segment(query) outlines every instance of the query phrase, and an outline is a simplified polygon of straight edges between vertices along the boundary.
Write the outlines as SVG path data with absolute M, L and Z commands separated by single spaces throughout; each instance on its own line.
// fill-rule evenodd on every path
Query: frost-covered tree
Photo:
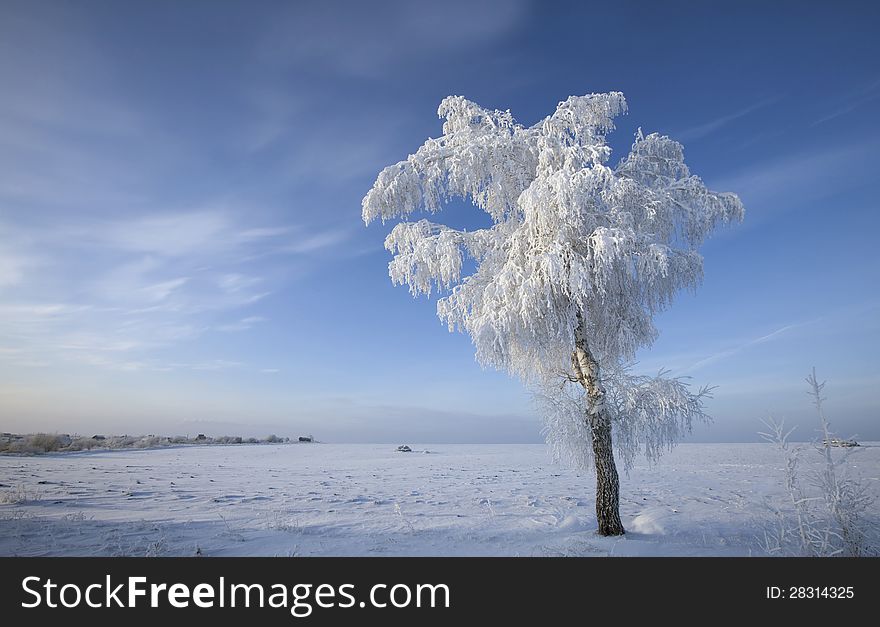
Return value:
M 696 248 L 718 224 L 742 219 L 744 209 L 735 194 L 711 192 L 685 165 L 682 146 L 666 136 L 637 134 L 630 153 L 614 168 L 608 165 L 611 154 L 605 135 L 614 129 L 613 119 L 627 109 L 623 94 L 615 92 L 572 97 L 559 104 L 553 114 L 528 128 L 517 123 L 509 111 L 487 110 L 457 95 L 443 100 L 437 113 L 444 120 L 442 137 L 430 139 L 405 160 L 384 169 L 362 202 L 364 222 L 403 218 L 388 235 L 384 246 L 394 254 L 388 268 L 394 284 L 407 284 L 414 295 L 439 290 L 438 315 L 453 329 L 470 334 L 479 363 L 512 373 L 542 392 L 548 438 L 555 451 L 594 465 L 597 475 L 596 514 L 601 535 L 618 535 L 624 532 L 619 515 L 619 486 L 612 446 L 612 428 L 625 464 L 639 451 L 653 459 L 691 427 L 693 419 L 702 419 L 705 389 L 693 394 L 680 379 L 631 377 L 624 368 L 640 347 L 651 345 L 658 333 L 651 319 L 683 288 L 696 288 L 702 277 L 702 259 Z M 435 214 L 451 198 L 467 198 L 491 217 L 492 227 L 467 231 L 408 216 L 419 210 Z

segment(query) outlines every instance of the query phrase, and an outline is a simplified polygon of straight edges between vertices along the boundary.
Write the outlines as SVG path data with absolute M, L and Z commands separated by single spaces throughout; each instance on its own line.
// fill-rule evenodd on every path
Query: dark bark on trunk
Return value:
M 573 365 L 577 378 L 586 391 L 588 401 L 585 418 L 590 428 L 594 461 L 596 472 L 596 511 L 599 534 L 606 536 L 621 535 L 625 533 L 619 514 L 619 479 L 613 454 L 612 433 L 611 421 L 605 408 L 605 392 L 601 382 L 599 365 L 589 350 L 581 321 L 576 333 L 576 346 L 572 358 Z
M 625 533 L 619 514 L 619 480 L 614 458 L 612 445 L 611 422 L 601 413 L 590 418 L 593 453 L 596 471 L 597 490 L 596 499 L 596 511 L 599 534 L 606 536 L 612 536 L 621 535 Z

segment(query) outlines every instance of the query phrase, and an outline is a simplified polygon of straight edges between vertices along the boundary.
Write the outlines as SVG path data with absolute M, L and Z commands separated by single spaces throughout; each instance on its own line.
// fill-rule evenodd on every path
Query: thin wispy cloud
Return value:
M 880 79 L 876 79 L 852 91 L 844 96 L 833 110 L 812 122 L 810 126 L 816 126 L 837 118 L 844 116 L 875 100 L 880 99 Z
M 187 365 L 157 354 L 215 333 L 248 332 L 267 319 L 252 309 L 285 283 L 285 270 L 294 258 L 298 260 L 344 241 L 348 231 L 321 231 L 310 234 L 303 226 L 248 225 L 229 210 L 200 210 L 191 212 L 138 215 L 73 226 L 40 223 L 2 226 L 4 232 L 45 257 L 40 265 L 13 264 L 6 253 L 2 286 L 6 300 L 0 307 L 0 344 L 6 348 L 0 360 L 31 365 L 74 363 L 122 371 L 185 369 L 207 371 L 227 369 L 234 360 L 218 359 Z M 26 259 L 29 251 L 16 252 L 14 259 Z M 265 259 L 265 251 L 272 251 L 271 259 Z
M 297 129 L 297 136 L 286 144 L 287 156 L 277 164 L 278 174 L 295 183 L 326 186 L 335 186 L 374 175 L 392 160 L 400 158 L 397 139 L 400 134 L 399 124 L 393 120 L 377 120 L 376 125 L 382 127 L 384 131 L 377 136 L 373 133 L 364 133 L 361 123 L 355 125 L 352 120 L 342 120 L 341 124 L 350 125 L 350 130 L 325 121 L 316 125 L 310 122 L 301 131 Z M 334 137 L 333 141 L 326 140 L 331 133 Z
M 315 118 L 308 113 L 309 100 L 282 81 L 272 80 L 265 81 L 247 90 L 243 97 L 250 114 L 234 132 L 236 142 L 246 154 L 251 155 L 272 148 L 280 141 L 290 139 L 291 131 L 298 126 L 297 121 L 304 117 Z
M 260 48 L 261 59 L 268 63 L 320 69 L 348 77 L 377 78 L 418 63 L 428 57 L 438 58 L 464 54 L 476 47 L 484 46 L 508 34 L 523 22 L 530 4 L 524 0 L 452 0 L 442 3 L 412 2 L 405 0 L 392 0 L 380 3 L 346 3 L 344 10 L 332 3 L 311 1 L 295 3 L 284 17 L 275 17 Z M 455 28 L 447 28 L 447 24 L 455 24 Z
M 351 229 L 334 229 L 313 234 L 307 235 L 297 240 L 282 247 L 281 252 L 296 254 L 307 254 L 327 248 L 344 241 L 351 236 Z
M 0 288 L 3 298 L 0 359 L 24 366 L 76 363 L 121 370 L 181 368 L 180 356 L 164 355 L 212 334 L 252 331 L 263 318 L 257 310 L 266 298 L 286 285 L 291 275 L 302 276 L 312 257 L 344 242 L 348 233 L 314 225 L 314 214 L 265 208 L 254 196 L 263 190 L 239 189 L 215 170 L 238 130 L 214 134 L 181 122 L 180 116 L 164 117 L 160 107 L 145 105 L 137 93 L 124 89 L 113 58 L 97 47 L 91 35 L 92 24 L 76 6 L 49 12 L 28 4 L 5 8 L 0 28 L 0 81 L 7 87 L 0 105 Z M 265 137 L 268 144 L 296 111 L 285 92 L 267 91 L 274 103 L 263 111 L 273 128 Z M 235 155 L 232 170 L 247 160 Z M 277 163 L 291 162 L 287 153 Z M 200 177 L 211 184 L 199 188 Z
M 200 362 L 193 364 L 189 364 L 188 367 L 194 370 L 209 371 L 224 370 L 234 368 L 238 368 L 244 365 L 241 362 L 221 359 L 216 359 L 204 362 Z
M 141 291 L 148 301 L 157 302 L 166 300 L 174 293 L 185 285 L 190 281 L 190 277 L 178 277 L 143 287 Z
M 219 287 L 224 291 L 231 294 L 248 290 L 258 285 L 263 282 L 262 277 L 250 276 L 239 273 L 229 273 L 219 277 L 217 281 Z
M 31 211 L 36 207 L 101 210 L 144 201 L 149 194 L 151 178 L 195 162 L 194 152 L 131 99 L 116 88 L 112 56 L 104 54 L 89 35 L 89 19 L 74 5 L 37 6 L 33 3 L 5 3 L 0 21 L 0 82 L 5 88 L 0 104 L 0 207 L 7 210 L 21 204 Z
M 32 260 L 26 256 L 23 256 L 10 250 L 4 250 L 0 243 L 0 289 L 20 283 L 23 279 L 27 266 L 31 265 Z
M 119 249 L 123 251 L 167 257 L 190 256 L 223 251 L 235 246 L 238 234 L 234 228 L 229 217 L 221 211 L 202 210 L 191 212 L 172 213 L 139 217 L 116 221 L 89 233 L 92 238 L 105 246 Z
M 707 181 L 711 188 L 724 191 L 733 190 L 739 195 L 747 208 L 748 216 L 742 226 L 736 227 L 737 231 L 755 228 L 771 217 L 836 195 L 841 186 L 854 186 L 867 183 L 874 176 L 875 164 L 874 156 L 880 146 L 875 138 L 855 143 L 843 144 L 824 144 L 809 150 L 797 152 L 780 158 L 758 161 L 735 173 Z
M 338 4 L 321 2 L 297 2 L 266 24 L 252 61 L 262 69 L 257 78 L 249 78 L 247 92 L 243 97 L 248 113 L 235 131 L 241 151 L 267 160 L 266 171 L 271 172 L 270 183 L 335 190 L 348 183 L 369 179 L 386 165 L 401 158 L 400 144 L 420 119 L 414 111 L 398 110 L 390 116 L 384 97 L 360 100 L 354 109 L 351 98 L 325 89 L 327 78 L 359 81 L 401 79 L 443 59 L 443 66 L 455 57 L 464 57 L 514 33 L 525 24 L 530 5 L 529 0 L 454 0 L 440 4 L 396 0 L 380 3 L 345 3 L 343 10 Z M 299 88 L 292 86 L 290 76 L 297 76 Z M 437 108 L 437 102 L 430 102 L 427 111 Z
M 819 319 L 806 322 L 789 324 L 781 327 L 769 333 L 735 345 L 705 357 L 676 372 L 677 375 L 691 374 L 701 369 L 744 352 L 756 346 L 776 340 L 795 329 L 814 323 Z
M 235 322 L 218 325 L 216 329 L 223 332 L 237 332 L 251 330 L 256 324 L 267 321 L 265 317 L 259 316 L 249 316 Z
M 675 132 L 671 134 L 674 139 L 685 142 L 702 138 L 715 132 L 735 121 L 751 114 L 778 101 L 778 98 L 769 98 L 755 103 L 732 113 L 724 115 L 698 125 Z

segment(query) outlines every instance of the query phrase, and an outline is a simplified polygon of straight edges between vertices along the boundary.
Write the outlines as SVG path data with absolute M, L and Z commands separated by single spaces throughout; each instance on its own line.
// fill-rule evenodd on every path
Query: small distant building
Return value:
M 313 438 L 310 434 L 309 436 L 299 436 L 298 441 L 301 442 L 306 442 L 310 443 L 313 442 Z

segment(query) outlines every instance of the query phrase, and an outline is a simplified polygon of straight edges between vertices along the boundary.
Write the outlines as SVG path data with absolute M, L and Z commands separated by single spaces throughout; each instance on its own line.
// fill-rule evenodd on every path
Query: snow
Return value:
M 621 478 L 621 515 L 628 535 L 617 538 L 597 537 L 593 497 L 594 477 L 552 463 L 545 445 L 412 445 L 413 453 L 397 453 L 395 445 L 357 445 L 347 444 L 210 446 L 72 453 L 27 457 L 0 456 L 0 555 L 44 556 L 101 555 L 309 556 L 314 555 L 390 556 L 394 555 L 625 556 L 730 556 L 759 554 L 757 535 L 773 517 L 768 502 L 783 506 L 783 461 L 770 444 L 682 444 L 652 466 L 637 464 Z M 864 478 L 874 496 L 880 496 L 880 445 L 866 444 L 849 459 L 854 471 Z M 871 511 L 872 525 L 879 526 L 880 500 Z M 820 462 L 819 456 L 806 452 L 803 459 Z

